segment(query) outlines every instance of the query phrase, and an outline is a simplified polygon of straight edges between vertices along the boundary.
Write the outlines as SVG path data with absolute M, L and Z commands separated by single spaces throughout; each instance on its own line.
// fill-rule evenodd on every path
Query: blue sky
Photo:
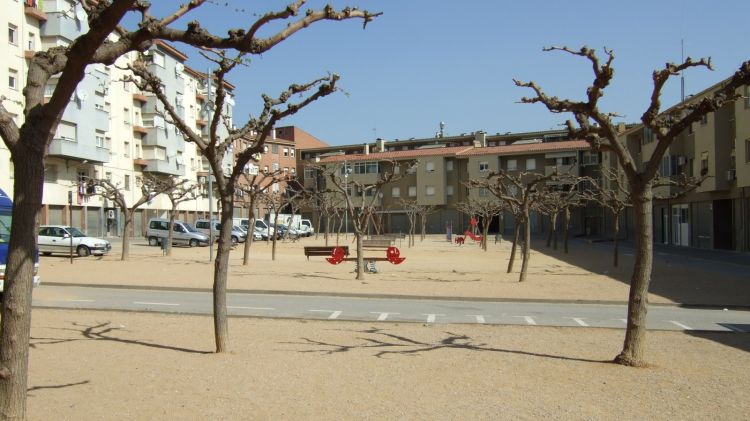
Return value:
M 698 0 L 566 1 L 542 1 L 353 0 L 331 2 L 337 9 L 348 5 L 385 13 L 362 31 L 361 21 L 321 22 L 307 28 L 260 57 L 253 57 L 250 67 L 236 70 L 229 78 L 237 87 L 236 123 L 243 123 L 249 114 L 258 114 L 262 92 L 274 95 L 293 82 L 305 82 L 331 72 L 340 74 L 342 91 L 323 99 L 281 123 L 297 126 L 332 145 L 362 143 L 380 137 L 387 140 L 432 137 L 438 129 L 439 122 L 444 120 L 448 136 L 482 130 L 490 133 L 544 130 L 558 127 L 568 116 L 550 114 L 540 105 L 520 105 L 517 100 L 531 92 L 514 86 L 512 78 L 537 81 L 548 93 L 563 97 L 581 98 L 592 79 L 591 66 L 583 59 L 559 52 L 543 53 L 541 47 L 553 45 L 589 46 L 601 52 L 604 46 L 615 51 L 615 78 L 602 103 L 605 109 L 623 115 L 624 122 L 637 122 L 646 106 L 652 87 L 651 72 L 669 61 L 680 61 L 683 38 L 686 57 L 711 57 L 716 71 L 694 69 L 686 73 L 686 94 L 697 92 L 732 74 L 743 61 L 750 60 L 750 2 L 746 0 L 702 1 Z M 285 1 L 216 0 L 182 22 L 198 18 L 204 27 L 220 33 L 229 28 L 247 26 L 257 18 L 253 14 L 284 8 Z M 680 83 L 677 77 L 664 89 L 663 102 L 667 107 L 680 99 Z M 190 65 L 204 71 L 206 64 L 191 58 Z M 320 8 L 326 3 L 310 1 L 308 7 Z

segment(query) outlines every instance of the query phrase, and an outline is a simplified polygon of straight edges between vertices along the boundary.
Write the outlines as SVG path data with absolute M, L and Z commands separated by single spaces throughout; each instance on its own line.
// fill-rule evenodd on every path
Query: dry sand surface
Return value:
M 647 357 L 652 366 L 644 369 L 626 368 L 607 363 L 620 349 L 625 331 L 606 329 L 404 323 L 369 323 L 230 318 L 231 354 L 213 355 L 213 326 L 211 316 L 36 309 L 33 316 L 29 385 L 29 418 L 35 420 L 123 419 L 127 420 L 332 419 L 747 419 L 750 412 L 750 334 L 650 332 Z M 251 265 L 241 266 L 241 247 L 231 253 L 230 289 L 466 297 L 626 301 L 631 257 L 623 256 L 621 269 L 612 270 L 609 251 L 575 242 L 570 254 L 540 248 L 532 254 L 529 281 L 518 284 L 517 273 L 505 274 L 509 244 L 492 244 L 486 253 L 473 246 L 456 247 L 435 236 L 412 248 L 400 247 L 407 259 L 400 267 L 380 262 L 381 272 L 356 282 L 350 262 L 334 267 L 319 257 L 306 261 L 301 246 L 323 242 L 312 239 L 280 244 L 276 261 L 272 261 L 268 244 L 253 243 Z M 173 257 L 162 257 L 160 249 L 135 241 L 130 262 L 120 262 L 117 250 L 103 259 L 77 258 L 72 265 L 63 257 L 42 257 L 41 274 L 44 282 L 172 287 L 211 288 L 213 266 L 207 262 L 208 248 L 175 248 Z M 715 273 L 660 262 L 654 271 L 652 302 L 749 303 L 747 280 L 731 271 Z
M 212 318 L 205 316 L 46 310 L 34 310 L 29 386 L 29 418 L 33 420 L 110 420 L 379 419 L 581 419 L 602 420 L 719 419 L 736 420 L 749 419 L 750 342 L 747 334 L 688 334 L 676 332 L 650 332 L 648 358 L 654 366 L 644 369 L 628 368 L 606 363 L 620 349 L 622 330 L 472 325 L 440 325 L 279 320 L 232 318 L 229 324 L 233 353 L 222 355 L 212 354 Z
M 516 299 L 627 301 L 629 278 L 632 268 L 632 257 L 622 252 L 620 268 L 613 268 L 610 248 L 594 246 L 578 241 L 572 243 L 569 254 L 545 248 L 542 240 L 535 241 L 531 257 L 527 282 L 519 283 L 520 256 L 516 258 L 515 273 L 506 273 L 510 242 L 491 243 L 486 253 L 474 245 L 457 246 L 446 242 L 443 236 L 430 236 L 423 242 L 417 241 L 415 247 L 408 248 L 405 241 L 398 247 L 407 260 L 398 266 L 385 262 L 379 262 L 380 274 L 367 274 L 364 281 L 354 280 L 353 263 L 347 262 L 337 266 L 330 265 L 323 257 L 311 257 L 308 262 L 303 254 L 303 245 L 324 245 L 323 239 L 308 238 L 292 243 L 277 243 L 276 261 L 271 260 L 271 245 L 261 242 L 251 244 L 250 265 L 242 266 L 243 246 L 233 250 L 230 256 L 229 288 L 240 290 L 301 291 L 343 294 L 375 294 Z M 172 256 L 164 257 L 159 247 L 150 247 L 142 240 L 135 240 L 131 247 L 131 259 L 125 262 L 120 261 L 119 245 L 105 258 L 76 258 L 72 266 L 64 256 L 42 257 L 40 273 L 43 283 L 67 283 L 175 287 L 211 289 L 214 266 L 208 262 L 208 247 L 193 248 L 175 247 Z M 657 259 L 652 279 L 650 301 L 654 303 L 674 303 L 744 305 L 750 304 L 750 285 L 745 272 L 714 273 Z M 341 243 L 353 247 L 350 235 L 348 241 L 341 237 Z

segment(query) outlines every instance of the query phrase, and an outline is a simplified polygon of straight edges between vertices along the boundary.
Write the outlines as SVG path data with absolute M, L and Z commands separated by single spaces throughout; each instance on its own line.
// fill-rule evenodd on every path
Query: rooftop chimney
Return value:
M 486 137 L 486 133 L 480 130 L 474 133 L 475 137 L 474 144 L 475 147 L 486 147 L 487 145 Z
M 376 144 L 379 152 L 385 152 L 385 140 L 381 138 L 379 138 L 376 140 Z
M 365 155 L 369 155 L 370 152 L 370 148 L 368 143 L 365 143 L 364 146 L 364 153 Z

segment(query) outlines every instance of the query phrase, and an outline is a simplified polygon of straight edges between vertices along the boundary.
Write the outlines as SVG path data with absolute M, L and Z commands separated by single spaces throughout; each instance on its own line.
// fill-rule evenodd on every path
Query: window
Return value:
M 745 142 L 745 161 L 746 163 L 750 163 L 750 139 L 746 139 Z
M 707 175 L 709 170 L 708 166 L 709 166 L 708 160 L 709 158 L 709 152 L 705 151 L 701 153 L 701 166 L 700 175 L 703 176 Z
M 426 188 L 425 192 L 426 196 L 434 196 L 435 194 L 435 187 L 433 186 L 426 186 Z
M 123 83 L 123 90 L 126 92 L 130 92 L 130 82 L 126 80 L 124 80 Z
M 290 149 L 290 156 L 293 157 L 295 156 L 295 149 L 291 148 L 293 149 Z
M 96 130 L 95 137 L 96 142 L 96 146 L 100 148 L 103 148 L 105 144 L 105 140 L 104 133 L 103 131 Z
M 353 164 L 353 173 L 358 174 L 377 174 L 379 171 L 379 166 L 377 162 L 357 162 Z
M 141 150 L 141 146 L 140 145 L 136 143 L 135 146 L 135 158 L 140 159 L 142 158 Z
M 279 146 L 276 144 L 272 144 L 271 147 L 271 152 L 274 154 L 278 154 L 279 152 Z
M 706 125 L 708 122 L 708 114 L 704 114 L 701 118 L 701 125 Z
M 289 148 L 283 148 L 283 156 L 288 157 L 289 155 Z
M 452 171 L 454 167 L 454 162 L 455 161 L 450 160 L 446 161 L 446 170 L 448 171 Z
M 426 163 L 425 167 L 425 171 L 428 172 L 434 172 L 435 170 L 435 163 L 431 161 L 430 161 Z
M 290 174 L 294 174 L 292 175 L 296 174 L 296 170 L 295 168 L 291 168 L 290 172 L 292 173 Z
M 303 174 L 305 180 L 311 180 L 315 179 L 316 175 L 316 170 L 313 168 L 305 168 Z
M 264 173 L 268 173 L 269 172 L 269 168 L 266 164 L 266 166 L 264 166 Z
M 126 190 L 130 190 L 130 175 L 126 174 L 125 176 L 124 174 L 124 189 Z
M 130 110 L 129 108 L 125 108 L 123 109 L 124 123 L 126 125 L 131 125 L 132 119 L 131 120 Z
M 448 185 L 447 187 L 446 185 L 446 195 L 448 196 L 452 196 L 454 193 L 454 189 L 452 185 Z
M 16 90 L 18 89 L 18 74 L 17 70 L 13 69 L 9 69 L 8 84 L 9 88 Z
M 278 171 L 280 167 L 278 163 L 272 163 L 271 169 L 273 170 L 271 171 Z
M 409 186 L 408 191 L 408 196 L 411 197 L 416 197 L 417 195 L 417 190 L 416 186 Z
M 510 196 L 515 197 L 516 197 L 518 193 L 518 189 L 517 186 L 513 185 L 511 186 L 509 186 L 507 191 Z
M 481 187 L 483 188 L 479 188 L 479 196 L 482 197 L 487 197 L 489 196 L 489 192 L 487 188 Z
M 513 171 L 517 170 L 517 160 L 515 159 L 511 159 L 507 160 L 507 170 L 509 171 Z
M 391 195 L 393 198 L 397 198 L 400 197 L 400 188 L 398 187 L 392 187 L 391 191 Z
M 584 152 L 582 156 L 582 165 L 584 166 L 593 165 L 597 165 L 599 162 L 599 157 L 597 153 L 588 152 Z
M 489 163 L 486 161 L 482 161 L 484 162 L 479 162 L 479 171 L 481 172 L 485 172 L 489 171 Z
M 289 172 L 289 168 L 288 167 L 284 167 L 283 170 L 285 174 Z
M 151 53 L 153 57 L 153 63 L 161 67 L 165 67 L 165 55 L 162 53 L 158 51 L 151 51 Z
M 35 49 L 35 38 L 33 33 L 29 32 L 28 34 L 27 41 L 27 50 L 32 51 L 36 50 Z
M 526 160 L 526 170 L 528 171 L 535 170 L 536 168 L 536 159 L 534 158 L 530 158 Z
M 57 166 L 48 164 L 46 166 L 45 164 L 44 175 L 44 181 L 53 183 L 57 182 L 58 176 Z
M 123 152 L 124 157 L 129 158 L 130 156 L 130 142 L 128 141 L 124 141 Z
M 65 121 L 61 121 L 58 126 L 56 138 L 68 141 L 77 142 L 77 127 L 75 123 L 70 123 Z
M 17 28 L 14 24 L 9 24 L 8 27 L 8 41 L 10 44 L 17 45 Z

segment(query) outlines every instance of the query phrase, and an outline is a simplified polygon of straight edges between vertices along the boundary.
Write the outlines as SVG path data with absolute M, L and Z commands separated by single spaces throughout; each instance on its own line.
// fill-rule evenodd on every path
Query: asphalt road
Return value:
M 227 299 L 229 316 L 237 316 L 333 320 L 407 322 L 446 324 L 484 324 L 625 328 L 626 306 L 617 304 L 566 303 L 500 301 L 496 302 L 484 301 L 321 296 L 317 295 L 285 295 L 238 293 L 229 293 Z M 66 308 L 165 312 L 169 313 L 212 314 L 212 298 L 210 292 L 116 288 L 45 285 L 34 290 L 33 305 L 38 308 Z M 689 308 L 674 306 L 651 305 L 648 316 L 648 328 L 656 330 L 692 330 L 750 332 L 750 311 L 726 309 Z

